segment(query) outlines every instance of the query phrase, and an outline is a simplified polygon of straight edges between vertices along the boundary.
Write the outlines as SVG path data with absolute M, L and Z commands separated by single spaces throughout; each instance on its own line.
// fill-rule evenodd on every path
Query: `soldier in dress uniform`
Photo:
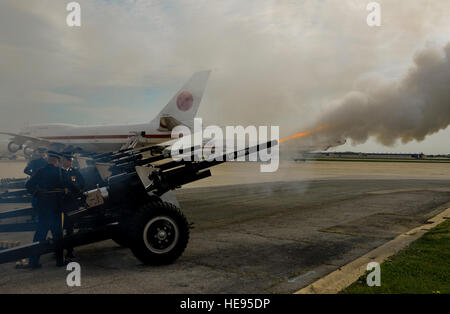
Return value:
M 47 165 L 46 154 L 45 156 L 46 149 L 41 147 L 39 147 L 33 152 L 33 156 L 32 160 L 28 163 L 23 172 L 31 177 L 33 177 L 38 171 L 38 170 L 46 166 Z M 31 203 L 34 210 L 33 211 L 32 218 L 33 222 L 35 220 L 37 215 L 36 204 L 36 199 L 33 195 Z
M 45 148 L 38 148 L 34 151 L 32 160 L 29 162 L 23 172 L 31 177 L 35 175 L 39 169 L 44 167 L 47 165 L 47 161 L 45 158 Z
M 65 199 L 64 204 L 64 212 L 73 210 L 78 209 L 79 205 L 77 198 L 83 191 L 85 185 L 84 180 L 79 171 L 79 170 L 73 167 L 73 152 L 62 152 L 62 166 L 65 180 L 70 192 Z M 74 228 L 73 224 L 69 216 L 65 214 L 64 217 L 64 227 L 67 236 L 73 235 Z M 74 258 L 73 251 L 73 247 L 68 247 L 66 257 L 70 259 Z
M 49 230 L 51 231 L 56 247 L 55 251 L 56 259 L 56 266 L 64 266 L 63 248 L 62 244 L 63 236 L 62 221 L 63 201 L 69 191 L 60 166 L 60 161 L 62 156 L 58 153 L 53 151 L 48 151 L 47 164 L 44 168 L 39 169 L 26 184 L 27 189 L 36 199 L 36 206 L 38 217 L 38 223 L 33 242 L 41 242 L 45 241 Z M 39 262 L 40 255 L 37 255 L 30 258 L 30 267 L 37 268 L 41 266 Z

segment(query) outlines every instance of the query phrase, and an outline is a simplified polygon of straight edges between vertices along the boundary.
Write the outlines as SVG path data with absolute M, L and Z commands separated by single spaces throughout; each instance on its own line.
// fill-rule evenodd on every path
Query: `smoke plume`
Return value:
M 354 91 L 350 92 L 334 103 L 333 109 L 324 114 L 318 121 L 318 125 L 322 125 L 327 128 L 320 134 L 329 137 L 341 136 L 352 140 L 353 144 L 364 143 L 369 137 L 373 137 L 382 144 L 389 146 L 393 145 L 400 139 L 403 144 L 414 140 L 421 141 L 427 136 L 447 128 L 450 124 L 450 43 L 442 49 L 428 48 L 416 54 L 414 58 L 414 64 L 402 78 L 397 80 L 391 80 L 378 76 L 372 75 L 363 79 L 357 83 Z

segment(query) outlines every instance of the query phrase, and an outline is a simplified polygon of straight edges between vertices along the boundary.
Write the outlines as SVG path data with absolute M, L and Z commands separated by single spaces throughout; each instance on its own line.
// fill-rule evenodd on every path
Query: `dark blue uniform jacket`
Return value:
M 60 212 L 61 210 L 62 202 L 65 195 L 66 186 L 64 176 L 61 168 L 48 164 L 43 168 L 39 169 L 35 175 L 26 183 L 26 189 L 37 198 L 37 206 L 38 212 L 43 210 L 47 212 L 52 211 Z

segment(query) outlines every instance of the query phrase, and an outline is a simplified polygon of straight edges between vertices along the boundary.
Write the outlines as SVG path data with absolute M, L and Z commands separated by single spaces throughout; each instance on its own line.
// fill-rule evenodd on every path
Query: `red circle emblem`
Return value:
M 177 106 L 179 110 L 183 111 L 187 111 L 192 108 L 193 102 L 193 96 L 190 92 L 184 91 L 180 93 L 177 98 Z

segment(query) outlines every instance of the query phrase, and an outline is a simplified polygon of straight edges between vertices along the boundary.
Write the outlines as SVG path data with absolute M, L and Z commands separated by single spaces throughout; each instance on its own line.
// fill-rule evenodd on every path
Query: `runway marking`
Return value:
M 420 189 L 414 188 L 410 188 L 408 189 L 396 189 L 390 190 L 372 191 L 367 193 L 369 194 L 380 195 L 397 193 L 406 192 L 421 192 L 425 191 L 438 192 L 450 192 L 450 188 L 428 188 Z
M 308 271 L 307 273 L 303 274 L 287 281 L 290 283 L 293 283 L 299 280 L 300 279 L 302 279 L 311 275 L 313 275 L 318 274 L 314 271 Z

